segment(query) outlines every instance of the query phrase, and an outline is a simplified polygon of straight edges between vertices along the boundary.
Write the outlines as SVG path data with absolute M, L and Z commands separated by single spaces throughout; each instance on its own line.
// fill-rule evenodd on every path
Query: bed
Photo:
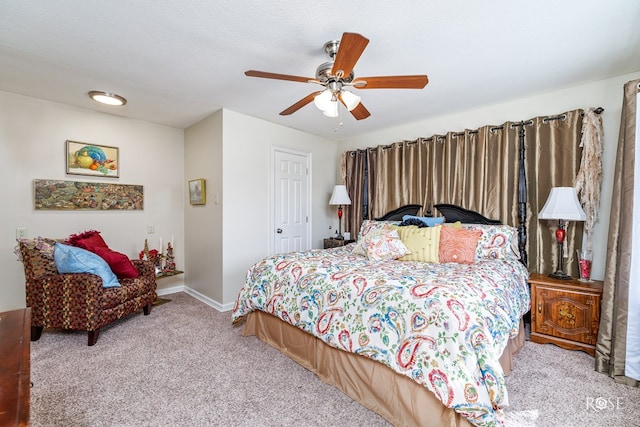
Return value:
M 357 242 L 338 248 L 278 254 L 263 259 L 248 270 L 246 283 L 239 293 L 232 316 L 235 323 L 244 321 L 243 335 L 255 335 L 395 425 L 445 426 L 500 425 L 508 398 L 504 377 L 512 368 L 512 357 L 524 344 L 522 316 L 529 310 L 528 272 L 519 260 L 516 228 L 501 225 L 478 214 L 449 205 L 441 205 L 448 223 L 427 227 L 398 227 L 398 216 L 385 216 L 382 221 L 364 221 Z M 389 241 L 384 241 L 393 231 L 414 250 L 395 259 L 389 258 Z M 430 236 L 419 241 L 422 246 L 437 245 L 425 253 L 415 251 L 415 242 L 405 236 Z M 455 262 L 432 262 L 437 250 L 441 261 Z M 480 224 L 459 224 L 460 220 L 476 222 Z M 452 236 L 465 236 L 464 240 L 452 240 Z

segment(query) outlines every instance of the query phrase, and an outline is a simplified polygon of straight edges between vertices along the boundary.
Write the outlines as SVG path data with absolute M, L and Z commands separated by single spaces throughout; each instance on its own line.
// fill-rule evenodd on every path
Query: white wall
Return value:
M 334 210 L 328 204 L 337 173 L 337 143 L 296 130 L 223 109 L 223 195 L 222 204 L 224 224 L 223 229 L 223 263 L 224 303 L 234 302 L 244 282 L 247 270 L 254 263 L 271 253 L 271 242 L 273 227 L 270 222 L 272 208 L 270 195 L 272 190 L 271 175 L 271 150 L 273 145 L 311 154 L 311 196 L 312 247 L 322 248 L 322 239 L 331 235 L 328 225 L 337 226 L 337 218 Z
M 17 227 L 27 227 L 29 237 L 42 236 L 60 238 L 89 229 L 100 230 L 109 247 L 135 258 L 143 247 L 144 239 L 149 236 L 150 248 L 158 247 L 158 237 L 163 236 L 165 244 L 174 236 L 178 269 L 184 265 L 184 197 L 185 196 L 183 130 L 125 118 L 0 91 L 0 161 L 1 199 L 5 206 L 0 211 L 0 268 L 4 274 L 0 287 L 0 311 L 25 307 L 24 270 L 13 254 Z M 33 179 L 51 179 L 144 185 L 144 211 L 34 211 L 33 206 Z M 65 143 L 66 139 L 120 147 L 120 179 L 85 176 L 66 175 L 65 162 Z M 178 285 L 182 280 L 178 277 L 159 281 L 159 288 Z M 147 225 L 155 225 L 155 234 L 147 236 Z
M 222 281 L 223 240 L 222 235 L 223 224 L 222 205 L 214 200 L 217 193 L 219 201 L 222 193 L 222 150 L 223 146 L 222 133 L 222 125 L 223 111 L 219 110 L 185 130 L 185 181 L 201 178 L 205 179 L 206 205 L 190 205 L 187 191 L 185 195 L 185 238 L 186 244 L 185 257 L 185 281 L 190 288 L 220 303 L 224 301 Z
M 600 218 L 594 228 L 594 261 L 592 274 L 594 279 L 602 279 L 604 275 L 609 217 L 615 160 L 619 128 L 624 83 L 639 77 L 640 72 L 629 74 L 531 97 L 439 117 L 430 117 L 420 121 L 341 141 L 339 147 L 339 153 L 357 148 L 371 147 L 406 140 L 413 140 L 419 137 L 428 137 L 434 134 L 441 134 L 451 131 L 461 131 L 465 129 L 474 129 L 488 124 L 499 125 L 507 121 L 519 121 L 538 116 L 551 115 L 580 108 L 585 109 L 589 107 L 602 107 L 606 110 L 602 114 L 605 139 L 603 161 L 604 171 L 600 213 Z

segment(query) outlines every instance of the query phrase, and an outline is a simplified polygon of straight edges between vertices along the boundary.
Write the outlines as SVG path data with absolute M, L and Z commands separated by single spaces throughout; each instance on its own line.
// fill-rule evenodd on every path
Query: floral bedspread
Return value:
M 451 263 L 446 264 L 392 261 L 375 262 L 351 253 L 352 245 L 339 248 L 274 255 L 259 262 L 249 269 L 245 284 L 239 293 L 232 315 L 234 321 L 254 310 L 267 312 L 319 338 L 331 346 L 373 359 L 427 387 L 445 406 L 453 408 L 477 426 L 503 425 L 502 410 L 508 403 L 504 375 L 498 360 L 509 339 L 517 334 L 520 319 L 530 306 L 526 269 L 516 260 L 479 261 L 472 265 Z

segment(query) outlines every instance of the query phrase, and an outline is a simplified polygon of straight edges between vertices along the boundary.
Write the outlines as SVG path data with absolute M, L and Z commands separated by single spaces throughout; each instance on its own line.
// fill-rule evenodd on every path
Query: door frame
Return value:
M 276 152 L 281 152 L 301 156 L 305 158 L 307 172 L 307 186 L 306 190 L 307 196 L 306 206 L 308 218 L 306 225 L 306 233 L 307 247 L 302 250 L 308 250 L 312 248 L 312 244 L 311 240 L 312 236 L 311 229 L 312 231 L 312 191 L 312 153 L 300 151 L 277 145 L 271 143 L 270 148 L 269 187 L 269 210 L 268 214 L 270 231 L 269 234 L 269 255 L 275 254 L 275 239 L 274 235 L 275 229 L 275 224 L 273 223 L 275 216 L 275 206 L 274 202 L 275 192 L 275 160 Z

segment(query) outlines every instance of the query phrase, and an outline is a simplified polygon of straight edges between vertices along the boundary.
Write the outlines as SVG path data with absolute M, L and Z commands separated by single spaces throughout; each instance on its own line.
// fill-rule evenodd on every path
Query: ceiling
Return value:
M 334 140 L 343 139 L 395 125 L 538 94 L 640 70 L 640 0 L 550 0 L 528 1 L 498 0 L 420 0 L 351 2 L 328 0 L 313 2 L 262 0 L 175 1 L 160 0 L 3 0 L 0 4 L 0 90 L 7 91 L 184 129 L 222 107 Z M 343 32 L 357 32 L 371 40 L 355 67 L 355 76 L 428 74 L 430 83 L 422 90 L 392 89 L 354 90 L 372 116 L 357 122 L 343 107 L 339 118 L 327 118 L 311 103 L 289 117 L 278 113 L 320 87 L 314 84 L 246 77 L 243 72 L 250 69 L 314 78 L 316 67 L 330 59 L 323 50 L 324 42 L 340 38 Z M 87 98 L 89 90 L 109 90 L 129 99 L 125 107 L 104 107 Z

